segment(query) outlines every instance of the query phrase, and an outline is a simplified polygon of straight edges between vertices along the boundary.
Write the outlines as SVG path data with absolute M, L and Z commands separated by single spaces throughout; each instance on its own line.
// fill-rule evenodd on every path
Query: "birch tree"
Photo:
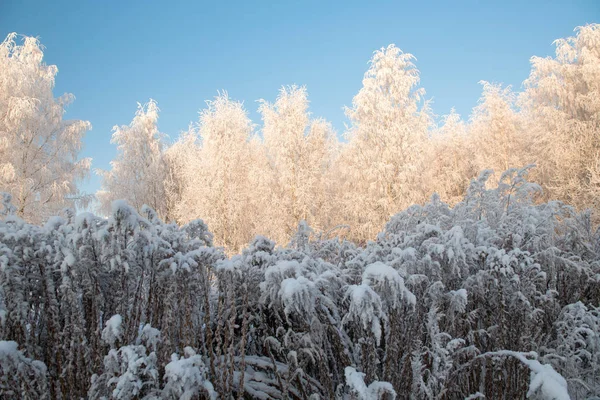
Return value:
M 422 200 L 424 195 L 419 178 L 423 160 L 423 145 L 430 122 L 430 113 L 427 102 L 421 103 L 425 92 L 423 88 L 419 88 L 419 72 L 413 63 L 414 56 L 403 52 L 392 44 L 375 52 L 363 80 L 363 86 L 353 100 L 353 107 L 345 110 L 352 124 L 347 134 L 348 143 L 342 156 L 345 173 L 345 197 L 343 201 L 355 239 L 365 240 L 374 237 L 388 218 L 403 207 Z
M 324 227 L 319 224 L 325 217 L 322 213 L 326 212 L 328 192 L 325 188 L 329 168 L 333 159 L 335 148 L 333 131 L 330 125 L 322 119 L 311 119 L 308 110 L 308 97 L 305 87 L 290 86 L 281 88 L 278 98 L 272 105 L 262 99 L 259 110 L 262 116 L 264 144 L 268 161 L 268 173 L 270 177 L 270 195 L 268 201 L 273 214 L 270 220 L 271 224 L 266 230 L 280 243 L 287 241 L 296 230 L 300 221 L 306 221 L 317 224 L 319 228 Z
M 526 89 L 521 98 L 521 103 L 531 123 L 532 130 L 540 137 L 538 147 L 540 156 L 543 160 L 540 164 L 540 181 L 548 191 L 549 197 L 558 198 L 580 207 L 600 207 L 600 137 L 598 133 L 600 129 L 600 24 L 592 24 L 575 28 L 576 36 L 555 40 L 556 52 L 555 57 L 532 57 L 530 77 L 524 82 Z
M 32 37 L 24 37 L 20 45 L 17 34 L 11 33 L 0 45 L 0 190 L 11 194 L 18 216 L 33 222 L 40 222 L 64 208 L 74 206 L 76 200 L 85 200 L 77 188 L 77 183 L 88 175 L 92 159 L 79 159 L 83 136 L 91 127 L 90 122 L 79 120 L 63 120 L 66 106 L 74 100 L 74 96 L 67 93 L 57 98 L 52 94 L 58 69 L 55 65 L 46 65 L 43 60 L 44 53 L 39 41 Z
M 497 179 L 501 172 L 511 168 L 519 168 L 534 161 L 529 154 L 529 137 L 522 127 L 521 118 L 515 107 L 516 96 L 508 86 L 504 88 L 498 84 L 493 84 L 482 80 L 483 92 L 478 105 L 473 109 L 470 130 L 476 145 L 475 159 L 479 170 L 492 169 L 498 172 Z
M 207 108 L 201 111 L 198 134 L 201 145 L 197 151 L 195 159 L 189 158 L 183 167 L 186 183 L 183 189 L 181 205 L 178 210 L 181 221 L 187 221 L 201 217 L 208 225 L 214 234 L 215 243 L 224 246 L 230 250 L 238 250 L 250 240 L 252 232 L 252 214 L 250 199 L 250 156 L 248 143 L 252 130 L 252 124 L 242 103 L 229 98 L 225 91 L 212 101 L 207 101 Z
M 180 136 L 177 141 L 167 148 L 164 152 L 164 158 L 166 165 L 165 187 L 167 218 L 169 221 L 173 220 L 181 223 L 188 219 L 188 205 L 187 200 L 191 200 L 184 197 L 189 190 L 188 185 L 192 184 L 190 173 L 199 158 L 199 140 L 197 132 L 191 124 L 187 131 Z
M 117 158 L 111 162 L 111 171 L 98 170 L 97 172 L 102 178 L 102 188 L 97 194 L 102 212 L 109 213 L 113 200 L 124 199 L 138 210 L 144 205 L 148 205 L 156 211 L 161 218 L 166 217 L 166 197 L 164 183 L 166 176 L 166 168 L 162 152 L 163 147 L 162 140 L 163 136 L 159 131 L 157 125 L 159 108 L 156 102 L 152 99 L 145 105 L 138 104 L 138 109 L 130 125 L 114 126 L 111 143 L 117 144 Z
M 427 187 L 430 191 L 438 193 L 442 199 L 450 204 L 455 204 L 465 196 L 469 181 L 475 177 L 478 172 L 476 162 L 472 156 L 474 152 L 473 141 L 468 132 L 468 126 L 452 108 L 450 114 L 444 116 L 442 125 L 433 131 L 428 142 L 427 151 L 427 156 L 430 161 L 424 172 L 428 182 Z

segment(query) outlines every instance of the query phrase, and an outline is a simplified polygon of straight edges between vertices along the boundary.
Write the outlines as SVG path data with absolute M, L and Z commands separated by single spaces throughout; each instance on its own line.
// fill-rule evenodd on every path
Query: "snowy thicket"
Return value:
M 3 397 L 10 398 L 37 399 L 49 399 L 47 370 L 45 364 L 41 361 L 29 359 L 17 348 L 18 344 L 13 341 L 0 341 L 0 393 Z
M 114 202 L 108 218 L 68 212 L 40 226 L 27 224 L 7 206 L 0 224 L 0 397 L 73 398 L 156 399 L 160 398 L 359 399 L 438 399 L 487 398 L 582 399 L 600 394 L 600 232 L 592 229 L 590 216 L 558 202 L 534 202 L 539 186 L 526 180 L 527 169 L 506 171 L 497 185 L 489 183 L 490 170 L 471 182 L 465 197 L 452 208 L 435 196 L 423 206 L 414 205 L 392 217 L 374 241 L 360 247 L 346 240 L 321 238 L 301 223 L 288 247 L 276 247 L 273 241 L 258 235 L 240 254 L 227 258 L 200 219 L 183 226 L 163 223 L 152 209 L 144 206 L 142 216 L 123 201 Z

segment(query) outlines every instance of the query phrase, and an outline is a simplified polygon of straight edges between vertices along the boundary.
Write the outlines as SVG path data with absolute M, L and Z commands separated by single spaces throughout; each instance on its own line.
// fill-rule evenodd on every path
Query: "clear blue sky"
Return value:
M 327 118 L 340 133 L 346 120 L 341 107 L 351 104 L 373 51 L 391 43 L 416 56 L 423 86 L 436 114 L 445 115 L 453 107 L 467 119 L 481 92 L 478 81 L 485 80 L 510 84 L 517 90 L 529 73 L 529 57 L 553 55 L 553 39 L 572 35 L 576 26 L 600 21 L 600 0 L 546 1 L 343 1 L 210 1 L 121 1 L 99 0 L 57 1 L 0 0 L 0 37 L 12 32 L 39 37 L 46 48 L 45 61 L 59 67 L 55 95 L 72 92 L 77 99 L 68 109 L 67 117 L 89 120 L 94 128 L 87 135 L 82 156 L 94 157 L 93 167 L 107 169 L 116 152 L 110 141 L 112 126 L 130 123 L 136 108 L 136 102 L 145 102 L 150 98 L 157 99 L 161 112 L 158 128 L 173 139 L 193 121 L 197 121 L 198 111 L 221 89 L 227 90 L 232 98 L 244 101 L 255 123 L 260 123 L 255 100 L 263 98 L 273 102 L 281 85 L 296 84 L 307 86 L 313 115 Z M 91 193 L 100 187 L 99 179 L 94 175 L 82 188 Z

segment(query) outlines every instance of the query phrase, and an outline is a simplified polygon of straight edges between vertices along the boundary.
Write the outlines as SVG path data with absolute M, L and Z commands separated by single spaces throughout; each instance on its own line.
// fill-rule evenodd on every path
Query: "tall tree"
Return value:
M 516 109 L 516 96 L 511 90 L 510 86 L 504 88 L 498 84 L 493 84 L 482 80 L 483 92 L 478 104 L 473 110 L 470 129 L 477 148 L 475 156 L 479 170 L 493 169 L 496 173 L 498 179 L 502 172 L 510 168 L 519 168 L 534 161 L 529 153 L 529 145 L 531 136 L 526 134 L 522 126 L 522 119 Z
M 362 240 L 373 238 L 381 229 L 386 220 L 405 206 L 422 201 L 424 195 L 420 182 L 420 170 L 423 160 L 422 146 L 426 138 L 431 119 L 428 103 L 421 103 L 425 92 L 423 88 L 418 88 L 419 72 L 413 63 L 414 56 L 391 45 L 375 52 L 363 80 L 363 86 L 353 100 L 353 106 L 345 111 L 352 124 L 347 134 L 348 143 L 342 156 L 345 172 L 344 207 L 347 211 L 354 238 Z
M 193 166 L 199 158 L 199 138 L 194 126 L 190 125 L 187 131 L 182 133 L 177 141 L 164 150 L 164 158 L 166 165 L 165 189 L 166 197 L 167 220 L 173 220 L 181 223 L 189 218 L 189 214 L 184 195 L 191 189 L 187 186 L 192 184 L 190 173 Z
M 139 211 L 143 205 L 148 205 L 156 211 L 161 218 L 166 218 L 166 197 L 164 184 L 166 175 L 166 168 L 162 152 L 163 145 L 161 141 L 163 136 L 159 131 L 157 125 L 159 108 L 156 102 L 152 99 L 145 105 L 138 104 L 138 109 L 130 125 L 114 126 L 111 143 L 117 144 L 117 157 L 111 164 L 112 169 L 108 171 L 98 170 L 98 174 L 102 177 L 102 189 L 96 194 L 103 212 L 108 213 L 114 200 L 125 199 Z
M 91 127 L 90 122 L 78 120 L 63 120 L 64 109 L 75 97 L 70 93 L 54 99 L 53 90 L 58 69 L 53 65 L 45 65 L 41 45 L 36 38 L 25 37 L 19 45 L 16 33 L 11 33 L 0 45 L 0 190 L 11 194 L 19 216 L 33 222 L 39 222 L 82 199 L 76 183 L 89 174 L 91 159 L 78 159 L 78 154 L 81 149 L 83 136 Z
M 259 110 L 262 114 L 264 143 L 268 160 L 268 173 L 271 179 L 269 183 L 271 190 L 269 201 L 272 215 L 269 221 L 268 233 L 281 244 L 285 243 L 297 229 L 300 221 L 304 220 L 318 228 L 328 228 L 322 225 L 326 219 L 323 213 L 331 202 L 327 200 L 328 195 L 327 184 L 328 173 L 335 151 L 335 138 L 330 124 L 321 119 L 311 120 L 308 110 L 308 97 L 305 87 L 290 86 L 281 88 L 279 95 L 274 104 L 262 100 Z
M 522 105 L 531 123 L 530 128 L 541 138 L 538 145 L 540 162 L 540 181 L 547 190 L 550 197 L 559 198 L 579 207 L 600 207 L 600 122 L 600 24 L 592 24 L 576 28 L 576 36 L 556 40 L 556 57 L 531 57 L 532 70 L 529 77 L 525 82 L 526 89 L 521 98 Z
M 473 142 L 468 132 L 467 125 L 456 112 L 453 108 L 450 114 L 443 117 L 443 122 L 441 126 L 432 131 L 427 148 L 429 163 L 423 171 L 428 183 L 424 183 L 428 189 L 439 194 L 442 199 L 450 204 L 456 204 L 464 197 L 470 180 L 477 176 L 478 171 L 473 156 Z
M 230 250 L 238 250 L 250 240 L 252 232 L 252 212 L 250 202 L 249 165 L 250 157 L 248 143 L 252 130 L 251 122 L 242 103 L 230 99 L 225 91 L 212 101 L 207 102 L 208 107 L 200 112 L 199 136 L 201 146 L 197 153 L 196 159 L 188 158 L 187 164 L 183 166 L 186 183 L 183 189 L 181 205 L 178 209 L 180 220 L 187 221 L 197 218 L 205 220 L 215 235 L 215 243 L 224 246 Z

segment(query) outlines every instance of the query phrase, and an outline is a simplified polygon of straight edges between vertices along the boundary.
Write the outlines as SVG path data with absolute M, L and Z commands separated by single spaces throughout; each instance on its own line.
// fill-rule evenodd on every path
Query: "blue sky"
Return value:
M 600 0 L 546 1 L 329 1 L 211 1 L 122 1 L 100 0 L 60 1 L 0 0 L 0 37 L 12 32 L 39 37 L 45 48 L 45 61 L 59 67 L 55 94 L 73 93 L 77 100 L 68 108 L 67 117 L 89 120 L 94 128 L 86 135 L 83 156 L 94 158 L 93 167 L 106 169 L 117 151 L 110 143 L 112 125 L 130 123 L 138 101 L 144 103 L 150 98 L 157 99 L 161 112 L 158 128 L 173 139 L 193 121 L 198 121 L 198 111 L 220 90 L 226 89 L 232 98 L 244 101 L 255 123 L 260 123 L 256 100 L 262 98 L 273 102 L 281 85 L 294 84 L 307 85 L 312 115 L 327 118 L 341 134 L 346 121 L 342 107 L 351 104 L 352 97 L 359 89 L 373 51 L 391 43 L 416 56 L 422 83 L 437 115 L 445 115 L 454 107 L 466 119 L 482 92 L 478 81 L 485 80 L 510 84 L 518 90 L 529 73 L 529 57 L 553 55 L 553 39 L 572 35 L 576 26 L 600 21 Z M 101 184 L 94 174 L 81 188 L 93 193 Z

